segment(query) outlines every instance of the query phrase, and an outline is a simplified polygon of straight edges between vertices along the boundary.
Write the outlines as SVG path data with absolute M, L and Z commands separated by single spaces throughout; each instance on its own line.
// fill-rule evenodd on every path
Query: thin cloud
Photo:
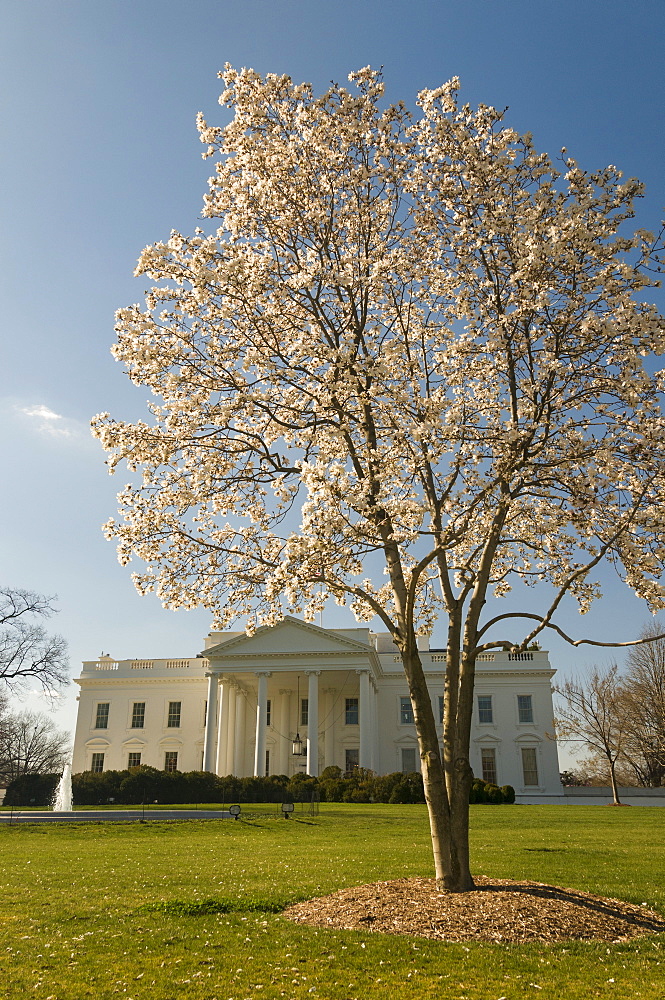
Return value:
M 57 420 L 64 420 L 64 417 L 59 413 L 55 413 L 46 406 L 42 404 L 38 406 L 26 406 L 20 407 L 21 413 L 25 413 L 26 417 L 31 417 L 37 421 L 37 429 L 46 434 L 52 434 L 58 437 L 72 437 L 72 432 L 63 424 L 58 424 Z
M 49 408 L 43 405 L 39 405 L 34 407 L 26 407 L 22 408 L 22 412 L 29 416 L 39 417 L 48 420 L 58 420 L 63 419 L 62 416 L 49 409 Z
M 34 421 L 34 425 L 38 432 L 57 437 L 71 438 L 75 436 L 75 431 L 72 426 L 73 422 L 69 421 L 42 403 L 34 406 L 24 407 L 16 407 L 20 412 Z

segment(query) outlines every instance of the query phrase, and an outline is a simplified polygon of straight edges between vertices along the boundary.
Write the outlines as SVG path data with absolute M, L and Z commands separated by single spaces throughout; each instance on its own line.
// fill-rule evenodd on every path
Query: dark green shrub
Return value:
M 481 804 L 487 802 L 486 787 L 485 783 L 480 779 L 473 779 L 470 791 L 470 804 Z
M 349 786 L 345 790 L 343 794 L 343 801 L 349 803 L 368 803 L 370 800 L 370 796 L 369 792 L 366 788 Z
M 236 803 L 240 801 L 241 786 L 240 779 L 232 775 L 217 778 L 218 786 L 218 793 L 219 797 L 217 801 L 224 803 Z
M 317 778 L 306 774 L 298 773 L 291 778 L 286 788 L 287 794 L 291 797 L 289 801 L 298 802 L 310 802 L 312 799 L 312 794 L 319 790 L 319 783 Z
M 320 781 L 322 782 L 330 780 L 338 780 L 342 778 L 342 769 L 336 765 L 330 765 L 324 769 L 320 776 Z
M 497 785 L 492 783 L 486 783 L 486 801 L 490 804 L 501 804 L 503 801 L 503 796 L 501 791 Z
M 486 783 L 480 779 L 473 779 L 470 791 L 470 804 L 495 804 L 514 803 L 515 799 L 515 793 L 513 787 L 508 785 L 499 787 L 491 783 Z
M 184 772 L 181 776 L 187 788 L 187 797 L 184 801 L 195 803 L 216 803 L 220 801 L 221 779 L 216 775 L 209 772 L 199 771 Z
M 89 805 L 107 805 L 111 800 L 116 804 L 122 802 L 120 788 L 123 780 L 129 775 L 129 771 L 116 771 L 111 770 L 98 773 L 87 771 L 72 775 L 72 782 L 73 802 L 74 806 Z
M 163 779 L 165 773 L 147 765 L 141 765 L 126 772 L 119 786 L 117 800 L 123 804 L 135 804 L 148 803 L 156 801 L 170 801 L 164 795 L 165 790 Z M 76 775 L 77 780 L 91 774 L 85 771 L 83 775 Z M 94 774 L 94 778 L 101 777 Z M 109 774 L 116 772 L 104 772 Z
M 404 780 L 402 780 L 395 784 L 388 800 L 390 804 L 405 804 L 413 802 L 411 788 L 408 782 Z
M 247 776 L 239 779 L 239 785 L 238 802 L 253 803 L 263 801 L 263 794 L 264 782 L 262 778 L 257 776 Z
M 346 784 L 345 780 L 341 778 L 336 779 L 332 778 L 320 780 L 319 784 L 322 800 L 329 802 L 342 802 Z
M 420 803 L 425 801 L 422 775 L 418 772 L 404 774 L 400 772 L 379 776 L 368 770 L 357 768 L 344 778 L 338 766 L 327 767 L 320 779 L 300 773 L 293 776 L 277 775 L 238 778 L 232 775 L 220 777 L 206 771 L 167 772 L 145 765 L 130 770 L 80 773 L 72 776 L 74 805 L 139 804 L 157 802 L 161 804 L 211 803 L 310 802 L 316 793 L 324 801 L 365 803 L 369 802 Z M 22 790 L 22 786 L 12 783 L 7 793 L 6 804 L 23 805 L 49 805 L 60 776 L 41 776 L 31 775 L 24 778 L 33 783 Z M 470 792 L 470 803 L 513 803 L 516 795 L 510 786 L 489 785 L 479 779 L 473 779 Z M 41 779 L 47 782 L 45 792 L 39 791 Z
M 424 803 L 425 801 L 423 778 L 421 772 L 410 772 L 404 776 L 404 777 L 409 786 L 411 794 L 411 802 L 416 803 Z
M 403 774 L 399 772 L 389 774 L 375 777 L 372 784 L 372 796 L 374 801 L 384 803 L 388 803 L 394 789 L 403 779 Z
M 50 807 L 54 798 L 56 790 L 60 780 L 60 775 L 49 774 L 45 775 L 28 773 L 14 778 L 7 787 L 4 800 L 4 805 L 22 807 L 27 806 Z
M 515 789 L 510 785 L 501 786 L 501 790 L 503 797 L 503 802 L 506 804 L 514 804 L 515 800 Z

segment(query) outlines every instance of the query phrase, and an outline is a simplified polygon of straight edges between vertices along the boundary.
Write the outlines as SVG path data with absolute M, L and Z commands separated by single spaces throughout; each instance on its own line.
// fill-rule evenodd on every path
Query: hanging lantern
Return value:
M 303 748 L 303 742 L 300 737 L 299 732 L 297 732 L 292 744 L 292 756 L 301 756 L 306 752 Z M 297 712 L 300 713 L 299 683 L 299 674 L 297 680 Z

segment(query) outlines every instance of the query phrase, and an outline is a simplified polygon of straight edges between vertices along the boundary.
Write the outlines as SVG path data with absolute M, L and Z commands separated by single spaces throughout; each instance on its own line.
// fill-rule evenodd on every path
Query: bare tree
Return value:
M 628 654 L 621 692 L 621 709 L 625 718 L 626 736 L 624 747 L 624 758 L 633 770 L 640 784 L 652 787 L 662 786 L 665 780 L 665 640 L 657 637 L 661 631 L 655 623 L 646 627 L 641 633 L 642 637 L 654 640 L 646 644 L 636 647 Z
M 611 786 L 610 768 L 606 757 L 593 752 L 576 763 L 574 774 L 581 779 L 582 784 L 599 787 Z M 623 756 L 616 761 L 615 772 L 617 787 L 634 787 L 641 784 L 633 770 Z
M 559 711 L 556 721 L 558 737 L 562 740 L 581 744 L 607 764 L 615 804 L 620 805 L 617 777 L 617 763 L 625 752 L 627 733 L 626 721 L 621 702 L 621 690 L 618 678 L 618 666 L 614 664 L 604 670 L 595 666 L 585 680 L 570 680 L 557 687 L 556 691 L 566 703 Z
M 204 606 L 214 611 L 216 629 L 247 615 L 249 626 L 275 623 L 288 611 L 313 619 L 329 597 L 350 607 L 359 622 L 380 618 L 400 651 L 414 711 L 437 878 L 448 891 L 472 888 L 468 841 L 469 749 L 476 657 L 496 647 L 518 654 L 551 628 L 575 644 L 591 641 L 565 634 L 556 618 L 566 596 L 586 612 L 600 593 L 595 571 L 606 558 L 650 608 L 664 607 L 665 461 L 659 383 L 642 359 L 665 346 L 662 317 L 644 298 L 660 259 L 660 239 L 624 230 L 642 186 L 610 167 L 589 174 L 564 153 L 561 170 L 507 125 L 495 108 L 458 105 L 459 80 L 419 94 L 417 118 L 402 103 L 384 107 L 381 76 L 367 67 L 320 96 L 284 77 L 225 67 L 222 103 L 233 115 L 224 128 L 198 121 L 208 155 L 218 157 L 203 211 L 212 227 L 145 248 L 136 271 L 153 281 L 145 303 L 118 311 L 114 353 L 135 383 L 147 386 L 156 398 L 149 422 L 128 423 L 101 414 L 92 422 L 114 469 L 123 462 L 138 475 L 119 495 L 121 519 L 107 523 L 122 562 L 144 560 L 134 580 L 141 593 L 155 589 L 166 606 Z M 448 623 L 442 741 L 418 650 L 417 635 L 430 634 L 441 611 Z M 549 583 L 541 612 L 502 613 L 498 602 L 512 587 Z
M 55 598 L 16 588 L 0 587 L 0 679 L 11 687 L 30 680 L 36 680 L 46 689 L 54 689 L 67 681 L 67 644 L 62 636 L 49 634 L 41 622 L 56 613 L 54 605 Z
M 71 754 L 70 734 L 57 728 L 54 722 L 46 714 L 33 712 L 13 713 L 4 711 L 0 718 L 0 780 L 5 785 L 15 778 L 27 773 L 49 774 L 61 772 Z

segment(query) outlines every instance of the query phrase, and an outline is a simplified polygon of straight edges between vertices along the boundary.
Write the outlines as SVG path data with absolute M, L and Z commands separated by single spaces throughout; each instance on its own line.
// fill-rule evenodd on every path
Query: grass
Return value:
M 422 806 L 348 806 L 323 804 L 319 817 L 299 815 L 287 823 L 266 806 L 266 814 L 234 821 L 187 821 L 126 824 L 22 825 L 0 828 L 0 998 L 47 1000 L 112 1000 L 234 1000 L 320 997 L 324 1000 L 449 1000 L 512 1000 L 524 997 L 557 998 L 624 997 L 665 998 L 665 936 L 643 938 L 629 944 L 501 945 L 449 944 L 374 934 L 320 930 L 290 924 L 274 911 L 289 902 L 367 881 L 432 873 L 425 812 Z M 474 871 L 496 877 L 529 878 L 644 903 L 665 914 L 664 811 L 656 808 L 615 809 L 577 806 L 471 807 Z

